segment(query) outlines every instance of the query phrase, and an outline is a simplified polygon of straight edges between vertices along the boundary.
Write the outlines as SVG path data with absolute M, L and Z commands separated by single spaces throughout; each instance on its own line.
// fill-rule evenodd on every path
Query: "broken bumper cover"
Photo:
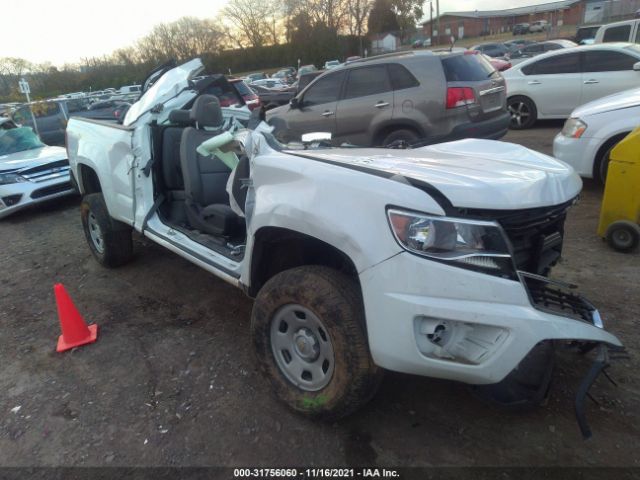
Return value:
M 477 385 L 498 383 L 510 373 L 538 343 L 548 340 L 562 340 L 622 346 L 617 338 L 604 330 L 598 311 L 581 297 L 566 293 L 566 286 L 544 278 L 522 274 L 519 282 L 492 276 L 427 260 L 403 252 L 362 272 L 360 278 L 363 294 L 371 353 L 377 365 L 393 371 L 454 380 Z
M 610 347 L 601 343 L 596 345 L 596 357 L 590 369 L 581 382 L 576 395 L 575 402 L 575 410 L 576 418 L 582 434 L 585 439 L 592 437 L 592 432 L 586 420 L 585 404 L 587 396 L 593 400 L 590 394 L 590 389 L 602 372 L 610 382 L 617 386 L 610 376 L 608 375 L 606 371 L 612 359 L 628 358 L 626 351 L 620 347 Z

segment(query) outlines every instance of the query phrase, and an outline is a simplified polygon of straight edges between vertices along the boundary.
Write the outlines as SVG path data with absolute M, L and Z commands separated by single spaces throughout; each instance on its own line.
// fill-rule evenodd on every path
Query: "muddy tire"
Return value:
M 101 265 L 111 268 L 117 267 L 127 263 L 133 258 L 132 231 L 131 227 L 110 217 L 102 193 L 95 193 L 84 196 L 81 205 L 81 216 L 84 233 L 92 254 Z
M 321 266 L 305 266 L 284 271 L 271 278 L 258 293 L 252 313 L 251 332 L 259 365 L 270 381 L 276 396 L 294 410 L 307 416 L 327 420 L 334 420 L 350 414 L 366 403 L 375 393 L 382 377 L 382 370 L 373 363 L 368 346 L 362 302 L 356 282 L 340 272 Z

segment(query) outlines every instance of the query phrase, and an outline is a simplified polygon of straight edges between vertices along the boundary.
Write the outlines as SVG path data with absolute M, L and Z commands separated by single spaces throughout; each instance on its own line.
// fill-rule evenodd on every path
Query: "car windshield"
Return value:
M 20 127 L 7 130 L 0 130 L 0 156 L 7 155 L 23 151 L 44 147 L 44 145 L 30 127 Z

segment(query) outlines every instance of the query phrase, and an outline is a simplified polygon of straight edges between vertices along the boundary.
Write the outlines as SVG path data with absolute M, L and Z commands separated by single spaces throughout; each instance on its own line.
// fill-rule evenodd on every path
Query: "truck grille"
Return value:
M 578 294 L 571 291 L 573 286 L 551 281 L 548 279 L 520 272 L 520 277 L 529 295 L 532 305 L 538 309 L 546 312 L 580 320 L 593 324 L 597 323 L 596 318 L 600 321 L 598 312 L 588 301 Z
M 561 255 L 565 220 L 568 209 L 573 205 L 574 199 L 561 205 L 514 211 L 499 210 L 459 209 L 461 215 L 468 218 L 497 221 L 504 229 L 512 245 L 516 269 L 539 275 L 547 275 L 552 267 L 556 264 Z
M 24 178 L 32 182 L 39 183 L 62 177 L 69 176 L 69 163 L 67 159 L 58 161 L 35 167 L 22 170 L 18 172 Z

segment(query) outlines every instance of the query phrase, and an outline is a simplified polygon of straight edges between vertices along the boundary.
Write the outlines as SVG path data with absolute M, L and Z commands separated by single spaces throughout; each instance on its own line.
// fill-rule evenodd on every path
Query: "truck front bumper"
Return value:
M 597 310 L 582 300 L 569 299 L 567 309 L 545 307 L 545 301 L 553 307 L 552 297 L 557 294 L 555 286 L 546 287 L 547 279 L 522 274 L 519 281 L 505 279 L 423 259 L 407 252 L 402 252 L 360 273 L 371 353 L 376 364 L 390 370 L 419 375 L 454 380 L 476 385 L 497 383 L 504 379 L 538 343 L 547 340 L 573 340 L 622 346 L 617 338 L 604 330 Z M 577 304 L 571 308 L 571 301 Z

